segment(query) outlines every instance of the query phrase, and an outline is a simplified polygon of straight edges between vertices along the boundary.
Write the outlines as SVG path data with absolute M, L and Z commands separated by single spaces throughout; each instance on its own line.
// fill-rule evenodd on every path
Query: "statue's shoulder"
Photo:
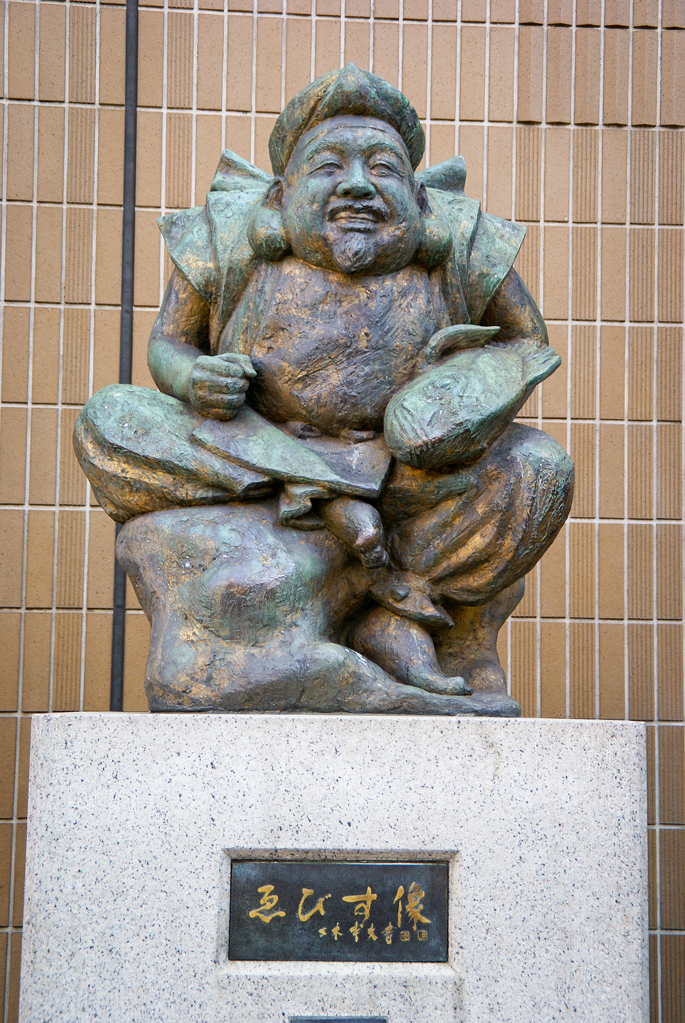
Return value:
M 250 214 L 263 197 L 272 180 L 270 176 L 229 150 L 224 150 L 204 206 L 172 213 L 157 220 L 172 261 L 208 303 L 211 313 L 210 333 L 214 333 L 226 319 L 239 299 L 258 263 L 247 237 L 247 225 Z
M 224 250 L 228 253 L 242 244 L 249 247 L 246 236 L 246 222 L 255 205 L 261 201 L 273 178 L 230 150 L 224 150 L 208 193 L 206 209 L 213 242 L 220 261 Z
M 449 226 L 453 237 L 454 257 L 461 262 L 467 261 L 473 239 L 480 209 L 480 202 L 465 196 L 466 167 L 464 158 L 458 155 L 417 173 L 416 179 L 425 186 L 431 207 Z
M 206 301 L 210 301 L 214 286 L 215 264 L 208 219 L 205 207 L 198 207 L 174 212 L 161 217 L 157 221 L 171 259 L 175 266 L 179 269 Z
M 456 156 L 417 174 L 417 179 L 426 186 L 431 207 L 449 225 L 453 240 L 453 249 L 449 267 L 453 285 L 457 282 L 471 321 L 477 324 L 497 290 L 512 267 L 526 233 L 524 226 L 481 211 L 480 202 L 465 195 L 466 167 L 463 157 Z

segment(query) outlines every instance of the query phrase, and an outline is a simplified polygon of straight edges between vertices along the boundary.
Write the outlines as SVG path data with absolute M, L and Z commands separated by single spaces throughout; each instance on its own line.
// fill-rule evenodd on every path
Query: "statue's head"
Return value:
M 423 154 L 425 139 L 417 114 L 407 99 L 387 82 L 352 65 L 319 79 L 289 102 L 275 125 L 269 144 L 275 178 L 250 225 L 249 239 L 257 252 L 269 259 L 277 259 L 289 251 L 311 265 L 348 273 L 390 273 L 416 260 L 431 268 L 446 259 L 452 246 L 448 229 L 432 215 L 424 186 L 416 181 L 414 171 Z

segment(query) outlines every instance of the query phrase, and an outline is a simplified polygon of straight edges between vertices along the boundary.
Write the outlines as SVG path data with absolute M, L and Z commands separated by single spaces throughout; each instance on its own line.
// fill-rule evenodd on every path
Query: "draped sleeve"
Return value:
M 478 323 L 490 302 L 512 267 L 526 233 L 526 227 L 481 211 L 479 202 L 465 196 L 466 167 L 462 156 L 456 156 L 417 174 L 417 180 L 425 185 L 432 211 L 447 223 L 452 234 L 453 248 L 449 259 L 440 270 L 442 277 L 442 288 L 453 323 L 467 322 Z
M 511 269 L 524 239 L 526 231 L 524 226 L 481 212 L 478 218 L 469 260 L 466 291 L 467 303 L 471 322 L 478 323 L 496 292 Z
M 174 264 L 209 305 L 213 297 L 217 267 L 206 207 L 198 207 L 168 214 L 157 221 L 171 259 Z
M 220 334 L 240 300 L 261 262 L 252 250 L 247 237 L 247 226 L 253 210 L 262 200 L 273 178 L 227 149 L 222 155 L 205 206 L 174 212 L 158 219 L 158 223 L 172 262 L 207 303 L 210 309 L 209 332 L 212 351 L 216 351 Z

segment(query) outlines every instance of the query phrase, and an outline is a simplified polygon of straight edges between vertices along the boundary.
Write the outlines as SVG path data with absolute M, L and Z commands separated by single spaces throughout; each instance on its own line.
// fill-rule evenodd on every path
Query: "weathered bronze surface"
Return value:
M 150 338 L 148 362 L 159 391 L 115 385 L 96 393 L 79 416 L 75 449 L 103 509 L 123 524 L 117 551 L 153 627 L 145 684 L 152 710 L 279 710 L 517 715 L 496 651 L 497 632 L 523 595 L 523 578 L 550 545 L 570 512 L 573 464 L 552 437 L 513 421 L 534 387 L 558 367 L 541 315 L 513 266 L 525 229 L 482 212 L 464 193 L 465 167 L 460 157 L 414 174 L 423 152 L 423 132 L 412 105 L 387 82 L 349 65 L 314 82 L 285 107 L 270 140 L 274 178 L 226 150 L 204 207 L 168 214 L 159 223 L 175 268 Z
M 443 862 L 389 863 L 286 861 L 233 861 L 231 868 L 229 960 L 443 962 L 448 958 L 448 864 Z

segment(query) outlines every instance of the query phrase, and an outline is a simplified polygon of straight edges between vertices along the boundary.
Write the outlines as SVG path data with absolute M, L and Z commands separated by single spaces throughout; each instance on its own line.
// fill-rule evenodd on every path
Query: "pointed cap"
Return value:
M 282 176 L 300 137 L 312 128 L 324 121 L 337 116 L 354 115 L 370 117 L 387 122 L 396 130 L 405 142 L 413 168 L 419 165 L 425 146 L 425 137 L 415 109 L 406 97 L 387 81 L 350 63 L 343 68 L 320 77 L 290 100 L 276 122 L 269 141 L 269 149 L 274 176 Z

